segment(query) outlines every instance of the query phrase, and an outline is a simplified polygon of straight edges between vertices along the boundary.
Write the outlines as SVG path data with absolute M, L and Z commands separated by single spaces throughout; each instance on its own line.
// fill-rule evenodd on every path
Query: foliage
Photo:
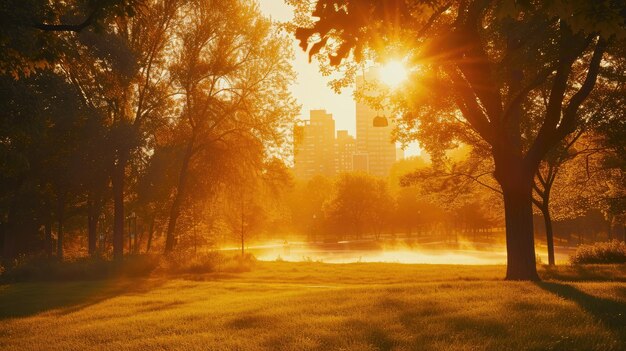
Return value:
M 75 258 L 61 261 L 43 256 L 22 256 L 13 261 L 10 266 L 0 272 L 0 282 L 7 283 L 34 281 L 74 281 L 167 276 L 174 277 L 189 274 L 202 274 L 219 272 L 228 273 L 248 272 L 253 269 L 256 261 L 255 257 L 249 254 L 243 256 L 229 254 L 213 251 L 198 253 L 194 253 L 188 250 L 176 250 L 167 255 L 144 255 L 130 256 L 119 262 L 96 258 Z
M 61 261 L 43 256 L 21 256 L 12 263 L 0 277 L 3 282 L 42 281 L 98 280 L 125 277 L 133 277 L 148 276 L 158 265 L 160 258 L 155 256 L 130 257 L 120 263 L 94 258 L 81 258 Z
M 569 258 L 573 264 L 607 264 L 626 263 L 626 243 L 623 241 L 614 240 L 609 242 L 600 242 L 589 245 L 583 245 L 579 246 L 575 253 Z
M 180 47 L 170 68 L 173 87 L 181 92 L 183 102 L 178 114 L 176 129 L 179 134 L 177 141 L 182 143 L 182 156 L 169 217 L 166 244 L 166 252 L 173 249 L 176 224 L 182 206 L 189 198 L 187 189 L 190 185 L 199 190 L 203 184 L 193 183 L 196 174 L 211 175 L 207 197 L 214 197 L 220 184 L 228 184 L 237 173 L 253 174 L 262 169 L 265 153 L 269 150 L 280 148 L 285 137 L 284 131 L 295 115 L 295 106 L 286 88 L 294 77 L 288 59 L 291 55 L 282 33 L 276 30 L 268 19 L 262 18 L 254 6 L 237 1 L 217 2 L 191 1 L 181 10 L 190 22 L 179 22 L 172 40 L 178 43 Z M 243 186 L 242 192 L 248 191 L 246 176 L 239 176 Z M 224 157 L 218 169 L 215 160 Z M 251 213 L 258 213 L 254 208 Z
M 75 0 L 56 3 L 33 0 L 2 2 L 0 18 L 7 19 L 0 30 L 0 82 L 2 99 L 0 157 L 0 242 L 3 260 L 10 261 L 20 254 L 43 253 L 52 257 L 51 247 L 56 243 L 59 258 L 71 247 L 87 246 L 92 257 L 110 257 L 111 246 L 116 260 L 126 252 L 136 253 L 172 247 L 179 241 L 185 248 L 216 244 L 217 205 L 235 181 L 234 173 L 273 171 L 262 176 L 285 174 L 284 164 L 272 161 L 275 156 L 284 154 L 286 137 L 296 106 L 287 88 L 293 77 L 289 60 L 292 54 L 284 33 L 260 13 L 256 5 L 244 1 L 118 0 Z M 33 70 L 32 65 L 49 70 Z
M 214 251 L 199 253 L 194 254 L 188 250 L 176 250 L 160 259 L 159 264 L 155 271 L 155 275 L 164 274 L 171 275 L 196 274 L 201 274 L 219 272 L 233 273 L 240 272 L 249 272 L 254 266 L 256 260 L 253 255 L 247 254 L 243 256 L 239 255 L 229 255 Z
M 326 204 L 324 210 L 325 214 L 335 229 L 345 233 L 353 233 L 358 240 L 368 230 L 372 230 L 379 235 L 383 229 L 388 226 L 389 219 L 394 207 L 394 203 L 383 180 L 365 174 L 355 173 L 344 173 L 339 176 L 336 182 L 334 194 Z
M 41 0 L 7 0 L 0 3 L 0 21 L 3 25 L 0 30 L 0 74 L 9 75 L 16 79 L 29 76 L 35 72 L 54 67 L 57 62 L 70 53 L 73 42 L 77 41 L 77 36 L 79 32 L 90 30 L 100 31 L 111 22 L 112 18 L 117 17 L 132 16 L 139 10 L 141 0 L 75 0 L 58 2 L 52 2 Z
M 603 203 L 606 213 L 610 216 L 614 216 L 626 223 L 626 121 L 623 108 L 619 116 L 599 126 L 598 130 L 599 134 L 598 143 L 607 151 L 603 156 L 601 161 L 603 173 L 606 180 L 607 190 L 604 194 Z

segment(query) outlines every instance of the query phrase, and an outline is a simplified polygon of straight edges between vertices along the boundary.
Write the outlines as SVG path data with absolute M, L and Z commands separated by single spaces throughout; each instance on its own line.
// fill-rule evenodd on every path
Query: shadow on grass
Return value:
M 622 343 L 626 343 L 626 304 L 618 301 L 597 297 L 584 292 L 571 285 L 553 282 L 537 282 L 536 284 L 541 288 L 560 297 L 574 302 L 587 312 L 602 322 L 608 328 L 618 335 Z
M 100 280 L 102 281 L 66 282 L 19 283 L 0 286 L 0 320 L 21 317 L 27 317 L 40 313 L 55 310 L 60 314 L 69 314 L 114 297 L 129 293 L 147 291 L 162 283 L 158 281 L 127 281 L 123 282 L 108 280 Z
M 626 282 L 626 264 L 606 264 L 604 265 L 574 265 L 542 266 L 542 268 L 539 272 L 542 279 L 547 280 L 572 281 L 603 281 Z

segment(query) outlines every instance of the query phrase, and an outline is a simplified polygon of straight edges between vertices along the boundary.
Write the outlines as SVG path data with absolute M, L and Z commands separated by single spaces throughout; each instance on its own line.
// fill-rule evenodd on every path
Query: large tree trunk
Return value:
M 539 280 L 536 268 L 536 263 L 532 206 L 532 187 L 536 169 L 528 169 L 522 158 L 511 154 L 500 154 L 494 153 L 495 169 L 494 176 L 501 186 L 503 194 L 505 211 L 506 240 L 507 254 L 507 267 L 506 280 L 530 280 L 535 281 Z
M 170 212 L 166 236 L 165 253 L 169 253 L 174 249 L 175 243 L 175 232 L 177 220 L 180 215 L 180 208 L 185 194 L 188 172 L 189 165 L 193 152 L 193 148 L 195 141 L 195 134 L 193 134 L 187 146 L 184 154 L 178 180 L 177 188 Z
M 506 280 L 539 280 L 536 269 L 536 261 L 534 244 L 533 225 L 531 192 L 531 188 L 519 189 L 503 187 L 505 211 L 506 235 L 507 257 L 507 267 Z
M 114 202 L 113 245 L 113 259 L 119 261 L 123 259 L 124 235 L 124 222 L 125 218 L 124 213 L 124 183 L 125 177 L 126 157 L 119 157 L 117 164 L 114 165 L 112 177 L 112 187 Z
M 548 205 L 547 204 L 547 200 L 544 200 L 544 205 L 541 209 L 544 219 L 545 228 L 546 232 L 546 237 L 548 256 L 548 264 L 552 266 L 555 265 L 554 244 L 553 233 L 553 229 L 551 217 Z

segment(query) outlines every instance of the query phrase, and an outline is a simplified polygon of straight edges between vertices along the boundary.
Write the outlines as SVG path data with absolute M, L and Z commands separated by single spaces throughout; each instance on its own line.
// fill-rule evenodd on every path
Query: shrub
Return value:
M 242 256 L 238 254 L 230 256 L 223 256 L 222 255 L 223 259 L 217 269 L 221 272 L 238 273 L 251 271 L 257 261 L 254 255 L 248 253 Z
M 161 258 L 157 273 L 162 274 L 198 274 L 218 272 L 228 272 L 233 273 L 250 271 L 256 261 L 255 257 L 249 253 L 242 256 L 238 254 L 225 254 L 218 251 L 213 251 L 198 253 L 196 254 L 184 251 L 175 251 Z
M 158 266 L 157 273 L 164 274 L 191 274 L 210 273 L 216 271 L 222 259 L 222 255 L 215 251 L 195 254 L 182 251 L 175 251 L 161 258 Z
M 55 258 L 50 258 L 43 256 L 21 256 L 13 262 L 11 266 L 6 268 L 5 272 L 0 277 L 1 281 L 6 282 L 31 281 L 53 281 L 82 280 L 103 279 L 122 276 L 127 277 L 132 277 L 149 275 L 157 266 L 158 260 L 156 256 L 134 256 L 125 258 L 122 262 L 109 261 L 98 258 L 82 258 L 60 261 Z
M 218 272 L 225 272 L 234 273 L 251 271 L 256 261 L 253 255 L 228 255 L 215 251 L 195 254 L 183 251 L 176 251 L 166 256 L 158 255 L 140 255 L 125 257 L 122 262 L 111 261 L 99 258 L 83 258 L 61 261 L 43 256 L 23 256 L 17 259 L 8 267 L 0 267 L 0 282 L 43 281 L 93 280 L 123 277 L 145 277 L 155 274 L 163 275 L 200 274 Z
M 605 264 L 626 263 L 626 243 L 622 241 L 614 240 L 613 241 L 596 243 L 592 245 L 583 245 L 579 246 L 574 254 L 570 257 L 570 261 L 574 264 Z

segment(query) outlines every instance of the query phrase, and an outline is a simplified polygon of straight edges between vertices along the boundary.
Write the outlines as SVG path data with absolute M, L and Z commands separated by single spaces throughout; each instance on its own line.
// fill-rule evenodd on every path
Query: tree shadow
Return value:
M 596 281 L 600 282 L 605 281 L 626 282 L 626 265 L 618 264 L 616 265 L 577 265 L 543 266 L 543 268 L 540 272 L 542 279 L 547 280 L 572 281 Z
M 593 316 L 609 329 L 617 334 L 622 343 L 626 343 L 626 303 L 609 299 L 597 297 L 584 292 L 571 285 L 553 282 L 537 282 L 536 284 L 541 288 L 551 293 L 568 300 L 574 302 L 584 310 Z
M 130 293 L 146 292 L 163 283 L 159 280 L 140 280 L 127 281 L 99 280 L 101 281 L 61 282 L 19 283 L 0 286 L 0 320 L 30 316 L 45 312 L 57 310 L 59 314 L 69 314 L 114 297 Z

